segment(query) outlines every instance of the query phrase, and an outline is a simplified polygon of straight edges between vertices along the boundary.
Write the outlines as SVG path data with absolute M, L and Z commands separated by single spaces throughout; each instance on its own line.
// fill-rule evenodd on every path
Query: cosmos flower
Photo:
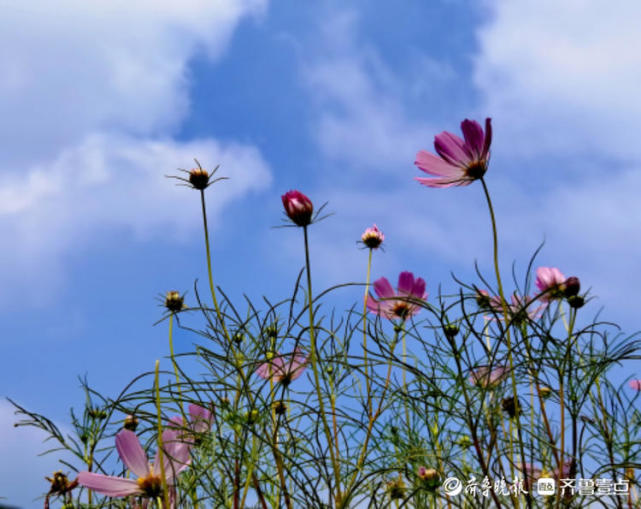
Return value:
M 375 223 L 373 226 L 366 229 L 361 236 L 361 240 L 365 246 L 371 249 L 375 249 L 379 247 L 383 242 L 385 237 L 383 233 L 379 229 Z
M 536 271 L 536 279 L 535 283 L 537 287 L 543 295 L 540 297 L 542 301 L 549 302 L 559 297 L 563 294 L 566 277 L 562 274 L 558 268 L 552 267 L 539 267 Z
M 141 496 L 149 498 L 161 497 L 163 481 L 161 475 L 160 456 L 157 452 L 153 465 L 149 464 L 147 456 L 134 432 L 123 428 L 116 436 L 116 448 L 123 463 L 138 479 L 133 479 L 110 476 L 86 471 L 78 473 L 78 484 L 107 496 L 114 497 Z M 173 481 L 190 463 L 189 444 L 178 439 L 178 431 L 174 429 L 166 429 L 162 434 L 162 439 L 164 446 L 162 457 L 166 483 L 171 485 Z
M 471 371 L 469 377 L 469 382 L 482 388 L 494 388 L 506 378 L 509 370 L 503 366 L 497 366 L 490 369 L 490 366 L 483 365 L 485 366 L 479 366 Z
M 196 435 L 209 432 L 213 424 L 214 416 L 211 411 L 201 406 L 194 404 L 188 405 L 189 421 L 186 425 L 181 416 L 175 416 L 170 419 L 170 422 L 178 428 L 188 427 L 191 432 Z M 194 441 L 190 437 L 186 437 L 180 434 L 178 438 L 185 441 L 191 445 Z
M 310 199 L 302 193 L 296 190 L 290 190 L 281 197 L 287 216 L 298 226 L 305 227 L 312 223 L 313 205 Z
M 395 292 L 388 280 L 383 277 L 374 282 L 373 287 L 380 300 L 377 300 L 369 294 L 367 300 L 367 308 L 374 313 L 391 320 L 399 318 L 404 320 L 418 313 L 421 307 L 416 301 L 422 301 L 426 300 L 428 295 L 425 291 L 426 283 L 422 278 L 415 278 L 411 272 L 401 272 L 398 281 L 397 291 Z
M 418 182 L 429 187 L 438 188 L 469 185 L 474 181 L 483 177 L 486 171 L 489 160 L 489 152 L 492 136 L 491 119 L 487 118 L 485 122 L 485 133 L 478 122 L 466 119 L 461 124 L 464 140 L 446 130 L 435 137 L 434 146 L 438 156 L 424 150 L 417 152 L 415 164 L 419 169 L 437 178 L 415 178 Z
M 285 355 L 278 353 L 266 362 L 262 363 L 257 369 L 256 374 L 263 379 L 281 383 L 287 385 L 302 375 L 307 363 L 307 357 L 301 349 L 296 348 L 287 360 Z

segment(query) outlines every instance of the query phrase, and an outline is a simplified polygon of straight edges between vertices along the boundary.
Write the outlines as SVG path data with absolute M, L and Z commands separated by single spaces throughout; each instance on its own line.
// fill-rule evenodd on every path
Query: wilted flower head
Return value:
M 78 484 L 107 496 L 116 497 L 139 496 L 154 498 L 161 496 L 163 481 L 161 475 L 162 471 L 159 454 L 157 452 L 153 465 L 149 464 L 147 456 L 134 432 L 124 429 L 116 435 L 116 448 L 122 461 L 128 469 L 139 478 L 133 479 L 110 476 L 86 471 L 78 473 Z M 164 447 L 162 459 L 166 483 L 171 485 L 178 474 L 184 470 L 190 462 L 189 449 L 189 444 L 178 438 L 179 431 L 175 429 L 167 429 L 161 434 Z
M 629 387 L 632 389 L 637 391 L 641 391 L 641 379 L 636 379 L 638 380 L 630 380 L 629 383 Z
M 371 249 L 375 249 L 379 247 L 383 242 L 385 237 L 383 233 L 379 230 L 376 224 L 371 227 L 367 228 L 364 232 L 361 237 L 361 241 L 365 244 L 365 246 Z
M 479 366 L 470 372 L 469 381 L 473 384 L 483 388 L 494 388 L 506 378 L 509 370 L 503 366 L 497 366 L 490 369 L 490 366 Z
M 287 216 L 298 226 L 304 227 L 312 223 L 313 205 L 311 200 L 304 194 L 296 190 L 290 190 L 281 197 Z
M 492 136 L 491 119 L 487 118 L 485 122 L 485 133 L 478 122 L 466 119 L 461 124 L 464 140 L 446 130 L 435 137 L 434 146 L 439 157 L 424 150 L 419 151 L 416 157 L 415 166 L 429 174 L 438 178 L 416 178 L 421 184 L 431 187 L 438 188 L 468 185 L 474 181 L 483 177 L 486 171 L 489 160 L 489 152 Z
M 287 360 L 284 355 L 279 353 L 275 354 L 272 358 L 260 365 L 256 371 L 256 374 L 263 379 L 281 383 L 287 385 L 302 375 L 307 363 L 307 357 L 300 348 L 296 348 L 293 353 Z
M 374 282 L 374 289 L 379 299 L 378 301 L 369 294 L 367 298 L 367 308 L 374 313 L 391 320 L 399 318 L 404 320 L 418 313 L 421 306 L 415 301 L 422 301 L 426 300 L 428 295 L 425 291 L 426 283 L 422 278 L 415 278 L 411 272 L 401 272 L 398 281 L 397 291 L 395 292 L 388 280 L 383 277 Z
M 542 301 L 548 302 L 557 298 L 562 297 L 564 292 L 566 279 L 559 269 L 554 267 L 539 267 L 536 272 L 536 279 L 535 283 L 537 287 L 543 295 L 540 297 Z

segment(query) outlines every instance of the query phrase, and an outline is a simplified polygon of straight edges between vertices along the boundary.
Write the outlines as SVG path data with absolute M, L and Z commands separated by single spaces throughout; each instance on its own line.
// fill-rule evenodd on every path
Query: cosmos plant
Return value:
M 102 396 L 84 380 L 85 404 L 81 411 L 71 411 L 72 434 L 64 434 L 54 422 L 14 402 L 18 425 L 42 428 L 57 446 L 48 452 L 60 455 L 60 469 L 47 478 L 42 490 L 43 507 L 88 508 L 332 508 L 543 508 L 592 507 L 641 508 L 639 489 L 641 462 L 641 415 L 640 344 L 637 335 L 624 335 L 615 325 L 598 318 L 578 276 L 564 276 L 574 268 L 538 265 L 534 256 L 521 271 L 515 261 L 511 281 L 501 272 L 499 230 L 489 187 L 492 122 L 488 117 L 483 125 L 467 118 L 461 124 L 462 137 L 444 130 L 434 138 L 434 152 L 419 149 L 414 164 L 429 176 L 415 178 L 430 189 L 472 186 L 468 192 L 483 192 L 489 214 L 489 225 L 473 207 L 456 196 L 478 228 L 485 228 L 492 242 L 491 267 L 476 266 L 475 280 L 434 281 L 427 253 L 413 273 L 403 265 L 390 272 L 398 275 L 394 288 L 378 265 L 386 246 L 394 246 L 394 239 L 383 232 L 386 220 L 374 206 L 354 236 L 363 260 L 363 273 L 354 274 L 352 282 L 319 291 L 313 287 L 315 250 L 309 232 L 323 218 L 310 197 L 296 189 L 281 195 L 286 225 L 293 228 L 275 232 L 275 246 L 287 237 L 299 239 L 299 271 L 292 269 L 292 295 L 268 297 L 261 301 L 233 301 L 215 284 L 206 201 L 212 186 L 225 179 L 199 165 L 173 177 L 195 192 L 201 204 L 207 289 L 196 284 L 192 293 L 171 289 L 160 296 L 162 308 L 157 326 L 166 329 L 168 344 L 166 368 L 143 373 L 116 395 Z M 175 327 L 193 336 L 194 349 L 175 353 L 173 339 Z M 354 304 L 337 310 L 332 300 L 347 294 Z M 544 495 L 537 490 L 552 480 L 558 489 Z M 416 256 L 404 258 L 396 246 L 398 263 L 410 263 Z M 452 189 L 429 192 L 459 193 Z

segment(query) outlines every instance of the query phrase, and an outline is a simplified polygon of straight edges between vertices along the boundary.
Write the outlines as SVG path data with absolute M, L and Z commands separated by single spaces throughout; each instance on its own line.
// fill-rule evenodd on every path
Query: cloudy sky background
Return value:
M 233 296 L 284 298 L 303 262 L 299 231 L 271 229 L 281 221 L 280 194 L 297 187 L 336 214 L 311 230 L 316 288 L 364 278 L 365 254 L 354 244 L 365 227 L 376 221 L 387 235 L 387 252 L 377 254 L 373 275 L 394 278 L 403 269 L 425 277 L 429 290 L 452 287 L 449 271 L 471 280 L 475 259 L 486 272 L 491 272 L 489 223 L 480 186 L 436 191 L 414 183 L 416 150 L 432 148 L 433 136 L 443 130 L 457 131 L 461 119 L 492 117 L 495 135 L 488 181 L 498 214 L 504 270 L 515 260 L 521 272 L 539 243 L 546 242 L 538 262 L 579 276 L 599 299 L 590 305 L 631 332 L 637 329 L 641 244 L 641 152 L 640 135 L 641 46 L 641 3 L 621 0 L 615 9 L 601 0 L 469 1 L 403 2 L 403 9 L 383 1 L 302 3 L 293 1 L 229 0 L 56 2 L 33 1 L 28 3 L 0 2 L 0 112 L 0 233 L 4 241 L 0 252 L 1 394 L 66 425 L 69 407 L 83 404 L 77 377 L 86 374 L 97 389 L 111 396 L 167 352 L 165 327 L 151 327 L 162 313 L 153 297 L 169 289 L 187 290 L 206 277 L 198 195 L 163 178 L 197 158 L 208 168 L 221 164 L 220 173 L 232 178 L 209 191 L 216 280 Z M 42 478 L 56 468 L 55 459 L 35 457 L 45 449 L 37 432 L 14 428 L 11 406 L 0 400 L 0 495 L 22 508 L 40 507 L 33 499 L 47 488 Z M 177 350 L 186 350 L 194 338 L 178 332 Z M 343 296 L 356 300 L 361 290 Z

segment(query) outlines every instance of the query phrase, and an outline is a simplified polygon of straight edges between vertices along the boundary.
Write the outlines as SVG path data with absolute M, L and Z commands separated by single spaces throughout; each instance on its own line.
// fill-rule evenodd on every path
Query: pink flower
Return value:
M 373 249 L 377 248 L 381 245 L 384 240 L 385 236 L 378 228 L 376 224 L 371 227 L 367 228 L 361 236 L 361 240 L 367 248 Z
M 128 469 L 138 477 L 136 480 L 83 471 L 78 474 L 78 483 L 99 493 L 112 497 L 140 496 L 154 498 L 162 495 L 162 484 L 160 456 L 157 452 L 153 466 L 149 464 L 147 456 L 134 432 L 124 429 L 116 435 L 116 448 L 122 461 Z M 173 429 L 166 429 L 162 434 L 164 449 L 162 456 L 166 483 L 171 485 L 176 476 L 186 468 L 190 462 L 189 449 L 189 444 L 177 439 L 178 431 Z
M 638 380 L 630 380 L 629 385 L 630 388 L 637 391 L 641 391 L 641 379 L 636 379 Z
M 566 277 L 562 274 L 558 268 L 552 267 L 539 267 L 536 272 L 536 279 L 535 283 L 537 287 L 543 295 L 540 297 L 542 301 L 549 302 L 561 296 L 565 288 Z
M 560 476 L 558 467 L 551 471 L 542 471 L 544 470 L 529 463 L 515 465 L 517 469 L 527 474 L 528 481 L 525 489 L 530 489 L 534 482 L 543 477 L 551 477 L 555 479 L 567 479 L 569 478 L 572 466 L 572 460 L 564 461 Z
M 509 370 L 503 366 L 497 366 L 490 370 L 490 366 L 479 366 L 470 372 L 469 382 L 482 388 L 494 388 L 506 378 Z
M 438 178 L 415 178 L 422 184 L 430 187 L 439 188 L 468 185 L 480 178 L 486 173 L 489 160 L 489 150 L 492 138 L 491 119 L 487 118 L 485 122 L 485 133 L 477 121 L 465 119 L 461 124 L 464 140 L 446 130 L 435 137 L 434 146 L 439 157 L 424 150 L 419 151 L 416 157 L 415 165 L 423 171 Z
M 287 216 L 297 225 L 303 227 L 308 225 L 311 223 L 313 210 L 313 205 L 310 199 L 302 193 L 296 190 L 290 190 L 281 197 Z
M 257 368 L 256 373 L 258 376 L 266 380 L 271 380 L 277 383 L 279 382 L 284 385 L 288 385 L 294 380 L 301 376 L 307 364 L 307 357 L 300 348 L 296 348 L 286 361 L 284 355 L 277 353 L 273 358 L 262 364 Z
M 188 429 L 195 435 L 209 432 L 213 424 L 214 416 L 210 410 L 195 404 L 190 404 L 188 408 L 189 418 Z M 170 422 L 178 428 L 182 428 L 186 426 L 185 422 L 181 416 L 175 416 L 170 419 Z M 192 438 L 183 434 L 179 434 L 177 439 L 182 440 L 191 445 L 195 442 Z
M 383 277 L 374 282 L 374 289 L 380 300 L 376 300 L 370 294 L 367 299 L 367 308 L 374 313 L 391 320 L 398 318 L 404 320 L 418 313 L 421 307 L 416 301 L 422 301 L 426 300 L 428 295 L 425 291 L 426 285 L 425 281 L 421 278 L 415 278 L 411 272 L 401 272 L 398 281 L 397 292 L 395 292 L 388 280 Z

